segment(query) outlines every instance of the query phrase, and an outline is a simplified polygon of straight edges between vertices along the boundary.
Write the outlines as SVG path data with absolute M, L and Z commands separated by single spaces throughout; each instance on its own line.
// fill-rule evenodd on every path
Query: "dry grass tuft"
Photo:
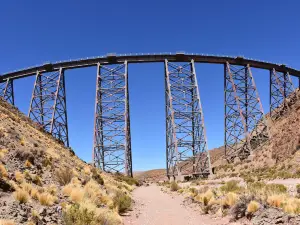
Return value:
M 254 201 L 250 201 L 250 202 L 247 206 L 247 212 L 252 214 L 254 213 L 259 209 L 260 205 L 258 202 Z
M 3 164 L 0 164 L 0 178 L 3 177 L 7 177 L 8 175 L 7 171 Z
M 291 199 L 287 199 L 287 200 L 284 204 L 283 209 L 286 213 L 293 214 L 299 214 L 300 212 L 300 199 L 294 198 L 289 198 Z
M 14 221 L 10 220 L 0 220 L 0 225 L 15 225 Z
M 238 198 L 237 194 L 233 193 L 234 192 L 230 192 L 228 193 L 227 193 L 222 201 L 222 205 L 226 207 L 230 207 L 236 204 L 236 203 L 238 199 Z
M 178 182 L 173 181 L 170 186 L 170 190 L 173 191 L 178 191 L 180 188 L 178 184 L 176 183 Z
M 32 188 L 30 194 L 32 198 L 33 199 L 38 200 L 39 196 L 39 192 L 36 188 Z
M 29 194 L 30 194 L 32 189 L 33 189 L 32 185 L 29 183 L 23 182 L 25 183 L 23 183 L 20 185 L 22 189 L 28 193 Z
M 29 201 L 29 197 L 30 197 L 28 193 L 29 192 L 27 192 L 24 190 L 20 189 L 16 191 L 16 193 L 15 191 L 13 195 L 16 200 L 21 204 L 23 203 L 27 203 Z
M 83 199 L 84 195 L 84 191 L 82 189 L 78 188 L 73 188 L 70 195 L 70 199 L 74 202 L 76 203 L 80 203 Z
M 91 170 L 89 166 L 85 166 L 87 167 L 83 167 L 85 168 L 83 169 L 85 174 L 88 175 L 92 174 L 91 173 Z
M 32 163 L 28 160 L 26 160 L 24 164 L 24 167 L 29 168 L 33 167 L 32 166 Z
M 49 186 L 48 186 L 46 190 L 48 190 L 46 191 L 52 195 L 56 195 L 57 193 L 57 189 L 56 185 L 52 184 Z
M 50 194 L 45 192 L 45 193 L 40 194 L 38 197 L 38 199 L 41 205 L 48 206 L 52 206 L 54 204 L 55 198 L 55 197 Z
M 277 195 L 279 194 L 275 194 L 275 195 L 268 196 L 267 201 L 267 203 L 271 206 L 276 207 L 280 207 L 283 203 L 286 198 L 287 197 L 281 194 Z
M 25 146 L 25 140 L 23 136 L 20 140 L 20 144 L 23 146 Z
M 73 177 L 73 173 L 71 169 L 67 168 L 62 168 L 56 171 L 56 175 L 57 179 L 61 186 L 62 185 L 66 185 L 70 183 Z
M 24 181 L 25 177 L 20 171 L 15 171 L 15 178 L 18 183 L 22 183 Z

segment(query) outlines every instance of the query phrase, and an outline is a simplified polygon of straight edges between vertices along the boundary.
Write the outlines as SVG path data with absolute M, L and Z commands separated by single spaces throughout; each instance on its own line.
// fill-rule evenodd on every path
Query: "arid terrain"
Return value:
M 130 207 L 131 203 L 131 192 L 133 189 L 134 180 L 120 175 L 115 175 L 107 174 L 91 166 L 78 158 L 71 149 L 66 148 L 49 134 L 43 131 L 38 125 L 34 123 L 15 108 L 0 100 L 0 225 L 27 224 L 27 225 L 40 224 L 76 224 L 80 225 L 93 224 L 102 224 L 113 225 L 122 223 L 122 219 L 120 215 Z

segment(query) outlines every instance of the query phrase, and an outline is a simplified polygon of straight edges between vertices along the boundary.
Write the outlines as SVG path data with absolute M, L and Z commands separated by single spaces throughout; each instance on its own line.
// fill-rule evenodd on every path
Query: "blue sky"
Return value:
M 56 1 L 16 1 L 1 1 L 0 14 L 0 73 L 48 62 L 104 55 L 110 52 L 121 53 L 145 53 L 186 51 L 184 52 L 235 56 L 242 55 L 246 57 L 281 63 L 300 69 L 300 2 L 296 0 L 282 1 L 275 0 L 231 1 L 214 0 L 208 1 L 165 1 L 161 0 L 143 1 Z M 133 158 L 133 170 L 142 170 L 165 167 L 165 126 L 163 64 L 137 64 L 129 66 L 130 103 Z M 93 129 L 96 71 L 95 67 L 66 72 L 67 100 L 70 140 L 71 145 L 78 155 L 86 161 L 90 161 L 93 142 Z M 207 130 L 209 148 L 217 147 L 224 144 L 223 67 L 218 65 L 197 64 L 196 69 Z M 15 100 L 18 107 L 27 114 L 34 80 L 33 77 L 15 81 Z M 253 73 L 265 111 L 268 111 L 268 72 L 255 69 Z

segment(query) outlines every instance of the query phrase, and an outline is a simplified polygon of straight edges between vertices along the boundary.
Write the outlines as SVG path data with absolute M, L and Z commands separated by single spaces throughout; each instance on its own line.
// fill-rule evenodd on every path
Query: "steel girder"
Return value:
M 11 104 L 14 105 L 14 97 L 13 84 L 13 80 L 9 79 L 7 79 L 7 80 L 1 83 L 0 84 L 0 97 L 1 97 L 6 101 Z
M 225 112 L 225 155 L 227 160 L 231 162 L 237 157 L 238 157 L 242 160 L 246 158 L 259 146 L 267 141 L 269 137 L 269 132 L 265 118 L 262 105 L 258 93 L 249 65 L 245 66 L 234 66 L 227 63 L 224 67 Z
M 128 65 L 126 60 L 124 64 L 105 66 L 98 63 L 97 70 L 97 79 L 95 113 L 94 136 L 94 141 L 93 158 L 95 166 L 96 166 L 107 172 L 115 172 L 124 173 L 128 176 L 132 176 L 132 164 L 131 141 L 130 127 L 129 104 L 128 79 Z
M 28 115 L 32 120 L 38 122 L 42 126 L 44 130 L 52 134 L 56 138 L 63 142 L 67 146 L 69 146 L 67 117 L 66 97 L 64 71 L 62 68 L 58 71 L 49 73 L 41 73 L 37 70 L 36 78 L 32 95 L 30 107 Z
M 289 73 L 285 73 L 279 72 L 274 69 L 270 71 L 270 115 L 273 121 L 280 117 L 281 114 L 288 109 L 287 98 L 292 96 L 291 95 L 294 93 L 295 89 L 294 87 L 290 76 Z
M 197 81 L 194 63 L 194 60 L 186 64 L 174 64 L 165 59 L 165 90 L 166 112 L 166 141 L 167 171 L 168 177 L 172 176 L 181 175 L 206 176 L 211 173 L 210 159 L 207 147 L 207 141 L 204 120 Z

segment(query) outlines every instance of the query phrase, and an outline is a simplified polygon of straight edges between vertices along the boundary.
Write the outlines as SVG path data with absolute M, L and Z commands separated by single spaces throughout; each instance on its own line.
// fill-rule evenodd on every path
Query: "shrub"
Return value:
M 5 169 L 4 165 L 0 164 L 0 178 L 5 177 L 9 176 L 8 175 L 6 168 Z
M 100 175 L 94 167 L 92 170 L 92 177 L 98 184 L 103 185 L 104 185 L 104 181 L 102 177 Z
M 36 188 L 32 188 L 30 194 L 33 199 L 38 200 L 39 198 L 39 192 Z
M 62 185 L 66 185 L 70 183 L 73 177 L 73 174 L 71 169 L 67 168 L 62 168 L 56 171 L 56 175 L 57 179 L 61 186 Z
M 129 185 L 134 185 L 139 186 L 139 184 L 138 180 L 135 179 L 135 178 L 127 176 L 125 176 L 119 173 L 116 173 L 116 176 L 115 176 L 118 181 L 122 181 L 127 183 Z
M 274 207 L 280 207 L 283 203 L 286 197 L 285 196 L 281 194 L 282 195 L 274 195 L 268 196 L 267 201 L 268 204 Z
M 236 220 L 245 216 L 246 215 L 247 207 L 249 203 L 250 202 L 252 197 L 250 196 L 248 196 L 242 195 L 234 204 L 230 211 L 231 214 L 235 220 Z M 224 206 L 226 207 L 230 206 L 230 204 L 226 202 Z
M 48 193 L 43 193 L 39 195 L 38 194 L 38 199 L 41 205 L 48 206 L 52 206 L 54 203 L 55 197 Z
M 267 184 L 265 188 L 267 193 L 276 194 L 282 194 L 287 192 L 287 190 L 286 186 L 285 186 L 282 184 Z
M 16 200 L 20 202 L 18 203 L 27 203 L 29 199 L 29 195 L 28 192 L 27 192 L 24 190 L 21 189 L 17 190 L 15 193 L 14 191 L 14 195 L 13 195 Z
M 130 197 L 124 193 L 120 191 L 117 191 L 114 196 L 113 199 L 113 206 L 117 209 L 119 213 L 123 213 L 127 211 L 127 210 L 131 208 L 131 205 L 132 201 Z
M 184 191 L 184 189 L 180 189 L 176 192 L 181 193 L 185 192 Z
M 180 189 L 179 184 L 178 186 L 177 182 L 173 181 L 172 183 L 171 181 L 170 190 L 172 191 L 176 191 Z
M 286 213 L 293 214 L 299 214 L 300 212 L 300 199 L 295 198 L 291 198 L 287 200 L 284 204 L 283 209 Z
M 32 167 L 32 163 L 27 159 L 24 164 L 25 167 L 27 168 L 31 168 Z
M 236 192 L 240 191 L 241 187 L 237 184 L 240 182 L 235 180 L 231 180 L 227 182 L 222 186 L 221 185 L 220 190 L 226 193 L 232 192 Z
M 51 194 L 52 195 L 56 195 L 57 193 L 57 189 L 56 185 L 52 184 L 51 185 L 47 187 L 47 192 Z
M 72 192 L 71 190 L 70 198 L 73 202 L 78 203 L 80 203 L 82 200 L 84 196 L 84 191 L 79 188 L 73 188 Z
M 236 203 L 238 199 L 238 198 L 237 194 L 233 193 L 234 192 L 230 192 L 226 194 L 223 200 L 222 205 L 225 207 L 230 207 L 236 204 Z
M 24 180 L 25 176 L 19 171 L 15 171 L 15 178 L 18 183 L 22 183 Z
M 39 186 L 43 186 L 42 185 L 41 177 L 37 175 L 34 175 L 30 178 L 32 178 L 32 182 L 37 185 Z
M 258 202 L 253 200 L 253 201 L 250 202 L 247 207 L 247 212 L 251 214 L 255 213 L 258 209 L 259 209 L 260 205 Z
M 74 225 L 72 224 L 81 225 L 87 225 L 91 224 L 94 220 L 95 213 L 94 211 L 90 211 L 87 209 L 80 209 L 80 207 L 78 204 L 74 204 L 65 211 L 64 210 L 63 217 L 64 223 L 67 225 Z

